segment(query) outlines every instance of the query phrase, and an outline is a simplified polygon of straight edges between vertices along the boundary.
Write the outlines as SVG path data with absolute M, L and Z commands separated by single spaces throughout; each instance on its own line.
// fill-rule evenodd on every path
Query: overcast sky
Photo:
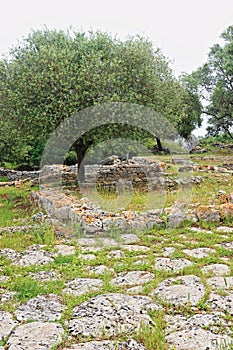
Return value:
M 174 72 L 178 75 L 183 71 L 190 72 L 196 69 L 206 61 L 209 49 L 214 43 L 219 42 L 219 35 L 228 26 L 233 24 L 233 0 L 227 0 L 153 0 L 114 0 L 40 0 L 36 1 L 30 0 L 18 0 L 2 1 L 0 17 L 0 54 L 7 53 L 9 49 L 17 43 L 23 36 L 27 36 L 31 30 L 41 28 L 45 25 L 49 28 L 66 29 L 71 26 L 77 30 L 82 29 L 86 32 L 90 29 L 99 29 L 124 38 L 128 35 L 140 34 L 150 39 L 156 47 L 160 47 L 163 53 L 173 61 Z

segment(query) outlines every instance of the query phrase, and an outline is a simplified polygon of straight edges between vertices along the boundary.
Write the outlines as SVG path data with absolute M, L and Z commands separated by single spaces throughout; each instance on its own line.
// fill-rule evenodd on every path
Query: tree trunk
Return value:
M 84 180 L 84 166 L 83 161 L 85 157 L 86 153 L 88 149 L 93 143 L 92 141 L 86 142 L 84 144 L 84 142 L 83 138 L 79 138 L 73 145 L 74 151 L 75 151 L 77 156 L 78 170 L 78 180 L 79 182 L 83 182 Z
M 161 140 L 157 137 L 156 136 L 156 140 L 159 152 L 162 152 L 164 150 L 162 146 Z

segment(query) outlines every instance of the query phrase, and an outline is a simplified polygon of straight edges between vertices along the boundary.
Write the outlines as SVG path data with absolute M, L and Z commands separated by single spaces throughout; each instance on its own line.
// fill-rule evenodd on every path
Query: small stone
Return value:
M 139 241 L 139 237 L 138 239 L 137 235 L 133 234 L 125 234 L 121 235 L 121 237 L 122 241 L 123 239 L 124 244 L 134 244 L 138 242 Z
M 169 257 L 170 256 L 175 252 L 175 248 L 173 247 L 165 247 L 163 250 L 162 256 L 163 255 L 165 257 Z
M 113 250 L 109 252 L 107 256 L 109 259 L 113 259 L 111 258 L 115 259 L 124 258 L 125 256 L 124 252 L 123 252 L 120 250 Z
M 8 279 L 9 281 L 9 276 L 1 276 L 0 274 L 0 283 L 3 283 L 7 281 Z
M 29 276 L 30 276 L 36 280 L 41 281 L 39 282 L 48 281 L 53 281 L 59 278 L 56 272 L 54 271 L 40 271 L 38 272 L 33 272 L 35 273 L 29 272 Z

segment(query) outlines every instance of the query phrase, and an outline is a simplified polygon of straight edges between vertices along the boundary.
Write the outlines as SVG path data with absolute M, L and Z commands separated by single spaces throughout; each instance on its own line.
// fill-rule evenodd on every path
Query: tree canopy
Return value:
M 208 60 L 205 64 L 190 75 L 191 76 L 185 77 L 192 92 L 197 93 L 206 106 L 203 110 L 204 113 L 210 117 L 208 121 L 210 125 L 207 129 L 209 134 L 215 136 L 222 133 L 225 133 L 233 139 L 233 26 L 229 26 L 220 36 L 224 41 L 223 45 L 216 44 L 211 48 L 208 56 Z
M 178 130 L 183 137 L 188 137 L 194 128 L 201 123 L 200 115 L 201 109 L 197 95 L 190 91 L 175 78 L 170 67 L 169 62 L 159 49 L 154 49 L 152 43 L 146 39 L 138 36 L 123 41 L 102 32 L 91 32 L 87 34 L 82 32 L 44 29 L 33 31 L 16 46 L 10 50 L 9 54 L 0 60 L 0 161 L 8 160 L 32 164 L 38 164 L 44 147 L 49 136 L 63 120 L 88 107 L 111 102 L 122 102 L 143 105 L 163 114 Z M 102 141 L 106 131 L 106 126 L 81 137 L 73 146 L 78 155 L 82 158 L 88 147 L 97 142 Z

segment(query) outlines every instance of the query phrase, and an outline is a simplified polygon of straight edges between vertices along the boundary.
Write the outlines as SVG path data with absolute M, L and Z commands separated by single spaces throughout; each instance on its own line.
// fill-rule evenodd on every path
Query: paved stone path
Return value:
M 165 338 L 169 349 L 184 350 L 211 350 L 230 349 L 233 342 L 233 304 L 232 227 L 222 227 L 217 230 L 219 235 L 219 241 L 212 244 L 212 248 L 207 247 L 195 248 L 195 238 L 192 245 L 185 245 L 185 237 L 181 233 L 179 241 L 166 243 L 168 237 L 163 236 L 155 243 L 147 244 L 135 234 L 124 234 L 119 239 L 111 238 L 80 238 L 75 245 L 67 241 L 57 243 L 52 249 L 42 245 L 34 245 L 21 252 L 8 248 L 0 249 L 0 259 L 7 259 L 9 265 L 16 273 L 15 277 L 28 278 L 42 288 L 42 292 L 38 291 L 37 295 L 25 300 L 18 298 L 18 293 L 10 288 L 14 280 L 14 276 L 8 272 L 10 268 L 4 270 L 4 266 L 0 265 L 0 350 L 45 350 L 54 349 L 60 344 L 59 350 L 149 350 L 136 339 L 135 335 L 144 324 L 152 330 L 156 327 L 152 312 L 163 312 L 165 324 Z M 45 292 L 50 283 L 61 285 L 60 294 Z M 215 260 L 217 249 L 223 249 L 227 255 L 221 254 L 222 262 Z M 207 236 L 209 232 L 199 229 L 189 231 Z M 74 272 L 68 270 L 70 261 L 73 261 Z M 59 266 L 67 266 L 67 277 Z M 148 235 L 147 239 L 153 241 L 153 235 Z M 160 247 L 154 252 L 157 243 Z M 8 312 L 6 305 L 11 305 Z M 69 304 L 72 297 L 73 303 Z

